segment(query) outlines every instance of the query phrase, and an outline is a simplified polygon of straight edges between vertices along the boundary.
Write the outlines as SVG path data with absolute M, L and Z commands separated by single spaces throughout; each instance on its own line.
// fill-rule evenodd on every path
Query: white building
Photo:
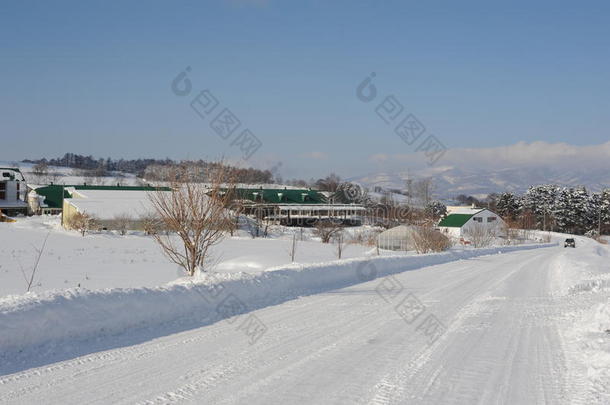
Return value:
M 483 229 L 493 233 L 499 234 L 505 226 L 505 222 L 495 213 L 487 209 L 464 207 L 451 207 L 452 209 L 448 215 L 439 222 L 438 227 L 440 231 L 450 236 L 468 239 L 468 234 L 476 229 Z
M 24 178 L 19 169 L 15 168 L 0 168 L 0 211 L 8 215 L 21 214 L 27 214 L 28 210 L 27 193 L 27 186 Z
M 362 222 L 362 217 L 365 211 L 363 206 L 351 204 L 307 204 L 303 205 L 295 204 L 288 204 L 284 205 L 279 205 L 275 207 L 275 214 L 268 218 L 275 220 L 284 225 L 290 225 L 305 226 L 309 223 L 311 224 L 319 220 L 330 219 L 338 221 L 346 225 L 360 225 Z

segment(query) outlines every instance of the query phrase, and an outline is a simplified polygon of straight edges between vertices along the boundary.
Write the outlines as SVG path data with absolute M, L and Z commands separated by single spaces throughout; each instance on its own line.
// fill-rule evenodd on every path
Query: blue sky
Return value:
M 374 112 L 375 105 L 362 103 L 355 95 L 356 86 L 371 72 L 376 72 L 375 84 L 381 97 L 391 94 L 448 148 L 485 148 L 488 154 L 497 147 L 531 142 L 564 143 L 577 147 L 607 143 L 610 115 L 610 5 L 606 2 L 514 2 L 502 5 L 480 2 L 214 0 L 210 1 L 39 2 L 15 1 L 0 3 L 0 160 L 58 156 L 68 151 L 102 157 L 240 158 L 239 149 L 219 137 L 188 105 L 199 90 L 208 89 L 264 144 L 247 163 L 264 167 L 281 162 L 285 177 L 309 177 L 335 171 L 346 176 L 387 169 L 379 156 L 413 153 L 413 147 L 405 144 Z M 188 65 L 194 94 L 179 98 L 171 92 L 171 81 Z

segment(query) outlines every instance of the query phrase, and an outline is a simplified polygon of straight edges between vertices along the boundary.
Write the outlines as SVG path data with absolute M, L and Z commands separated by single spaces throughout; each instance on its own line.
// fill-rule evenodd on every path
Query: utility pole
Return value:
M 412 184 L 413 182 L 410 176 L 410 173 L 408 168 L 407 171 L 407 177 L 406 181 L 407 193 L 407 203 L 410 207 L 411 206 L 412 198 Z
M 546 206 L 544 206 L 543 211 L 543 231 L 546 231 Z

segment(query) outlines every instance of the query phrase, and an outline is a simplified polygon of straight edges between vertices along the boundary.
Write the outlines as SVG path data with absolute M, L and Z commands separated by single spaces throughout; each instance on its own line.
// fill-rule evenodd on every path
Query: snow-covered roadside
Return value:
M 205 275 L 194 281 L 184 279 L 164 286 L 152 288 L 112 289 L 93 291 L 82 289 L 74 289 L 0 298 L 0 352 L 5 356 L 14 356 L 17 352 L 32 346 L 76 342 L 100 336 L 116 334 L 132 329 L 151 327 L 180 319 L 189 319 L 205 324 L 306 295 L 341 288 L 378 277 L 438 264 L 486 255 L 551 246 L 555 244 L 473 249 L 415 256 L 398 256 L 351 259 L 304 265 L 288 265 L 255 275 L 243 273 Z
M 577 343 L 577 347 L 587 368 L 587 377 L 591 384 L 590 389 L 592 396 L 590 403 L 601 403 L 610 404 L 610 298 L 606 298 L 606 302 L 601 304 L 596 305 L 584 312 L 581 319 L 575 323 L 575 327 L 571 332 L 573 340 Z
M 567 248 L 555 259 L 554 274 L 551 284 L 555 296 L 570 302 L 573 309 L 566 319 L 562 334 L 570 364 L 574 365 L 573 378 L 584 378 L 590 396 L 587 403 L 610 404 L 610 252 L 610 247 L 584 237 L 576 237 L 577 249 Z M 568 235 L 558 235 L 558 237 L 568 237 Z

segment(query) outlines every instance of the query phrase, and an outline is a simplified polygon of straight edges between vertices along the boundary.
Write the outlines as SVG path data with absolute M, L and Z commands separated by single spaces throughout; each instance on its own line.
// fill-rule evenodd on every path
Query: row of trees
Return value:
M 169 165 L 166 164 L 162 165 L 155 164 L 149 165 L 140 176 L 148 180 L 172 182 L 177 180 L 175 177 L 176 173 L 184 172 L 185 170 L 189 172 L 190 181 L 198 183 L 204 183 L 215 181 L 209 177 L 209 173 L 219 168 L 217 163 L 200 161 L 184 161 Z M 253 168 L 241 168 L 229 166 L 225 166 L 224 171 L 228 177 L 237 183 L 254 184 L 269 184 L 275 181 L 273 173 L 268 170 L 261 170 Z
M 161 165 L 171 165 L 177 163 L 170 159 L 134 159 L 130 160 L 122 159 L 114 160 L 110 158 L 105 159 L 71 153 L 66 153 L 63 157 L 47 159 L 45 158 L 24 160 L 25 163 L 42 164 L 50 166 L 55 166 L 89 170 L 120 171 L 128 173 L 139 174 L 149 166 L 154 164 Z
M 526 229 L 538 229 L 565 232 L 578 234 L 606 232 L 610 231 L 610 188 L 598 193 L 588 193 L 584 187 L 569 188 L 552 185 L 537 185 L 529 188 L 525 194 L 519 195 L 508 192 L 500 194 L 495 201 L 495 209 L 507 222 Z
M 203 160 L 187 161 L 177 161 L 169 159 L 138 159 L 128 160 L 122 159 L 114 160 L 110 158 L 104 159 L 97 159 L 91 156 L 86 156 L 70 153 L 66 153 L 62 158 L 50 159 L 24 160 L 25 163 L 34 163 L 34 175 L 41 178 L 51 177 L 56 180 L 59 174 L 49 169 L 49 166 L 69 167 L 75 170 L 75 175 L 99 179 L 112 175 L 116 177 L 117 173 L 130 173 L 150 181 L 174 181 L 171 175 L 186 167 L 192 172 L 191 168 L 199 168 L 199 172 L 191 173 L 192 181 L 207 182 L 211 180 L 206 177 L 206 173 L 218 166 L 218 162 L 208 162 Z M 239 183 L 274 183 L 274 173 L 269 170 L 261 170 L 253 168 L 242 168 L 225 165 L 230 177 Z

